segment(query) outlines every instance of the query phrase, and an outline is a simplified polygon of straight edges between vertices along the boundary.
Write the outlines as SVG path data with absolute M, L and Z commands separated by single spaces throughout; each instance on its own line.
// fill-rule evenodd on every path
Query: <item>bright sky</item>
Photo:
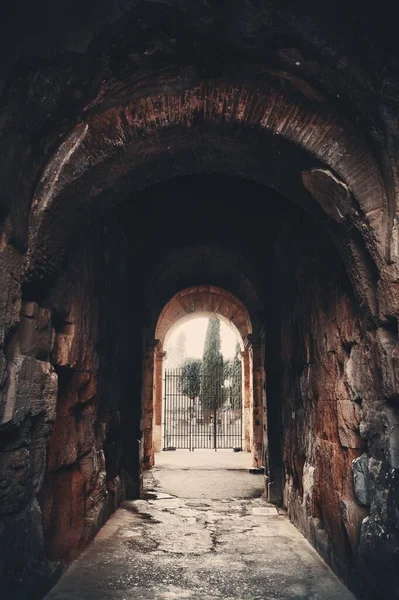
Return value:
M 186 336 L 186 341 L 187 357 L 198 358 L 202 358 L 206 331 L 209 319 L 206 317 L 194 317 L 176 328 L 166 340 L 166 351 L 176 345 L 177 338 L 182 331 Z M 232 329 L 221 320 L 221 352 L 225 358 L 231 358 L 234 356 L 237 339 L 236 335 Z

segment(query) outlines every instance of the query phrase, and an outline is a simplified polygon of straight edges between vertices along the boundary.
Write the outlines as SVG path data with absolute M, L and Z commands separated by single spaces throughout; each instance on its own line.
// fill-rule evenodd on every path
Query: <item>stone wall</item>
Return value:
M 379 362 L 370 349 L 375 333 L 365 328 L 341 261 L 328 239 L 323 240 L 317 232 L 302 227 L 302 233 L 291 231 L 277 246 L 281 316 L 280 344 L 282 365 L 280 400 L 281 404 L 283 435 L 284 502 L 290 518 L 310 540 L 335 571 L 363 598 L 382 599 L 398 584 L 397 557 L 394 553 L 398 543 L 395 509 L 398 505 L 394 490 L 395 474 L 387 459 L 387 436 L 389 415 L 381 393 L 381 379 L 378 368 L 372 368 Z M 384 566 L 384 575 L 369 570 L 371 564 Z M 375 543 L 370 544 L 371 532 Z
M 130 496 L 139 494 L 138 451 L 140 400 L 140 377 L 132 375 L 132 361 L 139 365 L 141 353 L 140 334 L 132 344 L 130 325 L 120 318 L 123 313 L 129 314 L 130 286 L 127 270 L 129 254 L 120 221 L 115 217 L 106 224 L 99 220 L 71 240 L 70 250 L 57 280 L 44 282 L 39 286 L 32 285 L 23 290 L 24 300 L 20 301 L 22 291 L 9 263 L 10 279 L 15 282 L 14 305 L 9 298 L 8 306 L 9 326 L 3 329 L 2 355 L 7 360 L 2 377 L 0 472 L 1 525 L 0 532 L 0 578 L 9 598 L 41 598 L 48 587 L 59 575 L 63 567 L 73 560 L 117 506 L 128 488 Z
M 52 308 L 55 336 L 55 341 L 51 361 L 58 375 L 58 390 L 55 425 L 50 441 L 47 464 L 47 472 L 40 495 L 43 517 L 44 535 L 49 558 L 69 562 L 104 521 L 107 510 L 108 495 L 105 486 L 106 476 L 103 446 L 106 435 L 107 421 L 98 421 L 98 355 L 96 349 L 98 338 L 98 300 L 95 295 L 96 273 L 94 260 L 99 250 L 99 242 L 90 231 L 89 236 L 90 242 L 83 247 L 78 242 L 68 257 L 68 264 L 47 301 Z
M 57 415 L 48 453 L 48 470 L 40 496 L 42 507 L 46 547 L 49 557 L 67 563 L 77 555 L 117 506 L 129 487 L 129 494 L 135 496 L 139 494 L 138 467 L 138 451 L 140 403 L 140 378 L 133 374 L 132 365 L 141 355 L 140 334 L 132 341 L 132 324 L 138 325 L 133 317 L 128 243 L 121 220 L 117 214 L 95 222 L 83 238 L 72 241 L 67 267 L 48 298 L 56 325 L 55 343 L 51 358 L 58 375 Z
M 45 471 L 47 445 L 56 419 L 48 460 L 49 470 L 41 498 L 50 557 L 68 560 L 105 515 L 104 459 L 101 448 L 108 430 L 108 456 L 114 456 L 116 431 L 120 428 L 123 447 L 116 451 L 132 492 L 137 494 L 143 321 L 152 321 L 143 315 L 185 287 L 205 282 L 248 293 L 245 267 L 240 275 L 212 250 L 204 256 L 196 247 L 184 275 L 163 265 L 163 283 L 156 288 L 150 309 L 140 295 L 154 263 L 170 247 L 172 236 L 161 237 L 169 215 L 192 215 L 187 227 L 179 227 L 175 239 L 179 245 L 200 243 L 198 213 L 204 215 L 202 226 L 217 243 L 237 246 L 237 255 L 248 253 L 267 297 L 271 295 L 267 239 L 274 236 L 266 207 L 277 213 L 283 198 L 264 191 L 258 196 L 261 213 L 250 204 L 252 193 L 241 192 L 241 204 L 234 206 L 234 193 L 202 194 L 199 211 L 170 209 L 170 202 L 147 203 L 148 217 L 133 212 L 134 236 L 142 244 L 126 254 L 119 224 L 110 236 L 116 240 L 113 252 L 104 239 L 82 235 L 83 258 L 61 264 L 69 237 L 88 213 L 93 219 L 138 191 L 179 175 L 217 172 L 258 181 L 299 203 L 344 240 L 346 266 L 358 295 L 355 300 L 337 261 L 326 264 L 306 258 L 320 255 L 320 245 L 288 245 L 279 254 L 279 294 L 267 325 L 268 385 L 281 402 L 272 411 L 275 426 L 268 429 L 274 498 L 278 500 L 282 467 L 280 427 L 285 424 L 285 498 L 292 518 L 349 581 L 353 570 L 365 579 L 365 587 L 386 598 L 397 586 L 398 540 L 392 524 L 397 521 L 399 456 L 398 231 L 399 99 L 396 24 L 388 12 L 346 1 L 294 3 L 238 1 L 234 3 L 130 0 L 75 3 L 4 2 L 0 80 L 1 95 L 0 229 L 0 576 L 19 592 L 47 580 L 54 566 L 46 562 L 38 494 Z M 64 542 L 50 538 L 50 524 L 62 518 L 53 507 L 64 486 L 85 492 L 85 505 L 64 507 L 76 520 Z M 357 456 L 356 479 L 369 481 L 355 497 L 350 471 Z M 95 274 L 89 254 L 103 260 Z M 218 200 L 223 223 L 215 223 Z M 154 230 L 155 215 L 164 222 Z
M 20 597 L 34 587 L 38 590 L 52 578 L 53 568 L 45 559 L 41 513 L 37 495 L 43 482 L 46 462 L 46 446 L 54 423 L 57 392 L 57 376 L 50 362 L 50 356 L 54 347 L 55 333 L 51 323 L 51 312 L 34 301 L 23 301 L 21 291 L 22 267 L 22 256 L 15 244 L 12 231 L 5 227 L 3 231 L 0 265 L 0 319 L 1 323 L 0 332 L 0 579 L 4 596 L 11 599 Z

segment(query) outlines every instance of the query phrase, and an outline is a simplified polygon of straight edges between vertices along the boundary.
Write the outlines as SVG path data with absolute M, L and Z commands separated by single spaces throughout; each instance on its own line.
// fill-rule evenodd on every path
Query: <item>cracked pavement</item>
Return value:
M 260 496 L 264 478 L 239 470 L 192 468 L 188 480 L 185 468 L 164 466 L 146 474 L 146 499 L 125 502 L 99 532 L 94 541 L 71 566 L 45 600 L 131 600 L 136 599 L 195 600 L 355 600 L 353 596 L 334 575 L 296 528 Z M 238 490 L 254 496 L 257 488 L 259 497 L 223 497 L 222 490 L 230 491 L 236 477 Z M 195 490 L 204 490 L 202 486 L 207 472 L 211 484 L 206 487 L 206 497 L 193 497 Z

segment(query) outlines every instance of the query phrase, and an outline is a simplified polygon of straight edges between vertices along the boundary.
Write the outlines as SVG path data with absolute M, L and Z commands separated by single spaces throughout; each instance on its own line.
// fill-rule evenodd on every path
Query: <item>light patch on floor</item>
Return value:
M 328 568 L 310 545 L 292 524 L 272 506 L 267 504 L 263 496 L 263 476 L 251 475 L 244 469 L 208 468 L 197 458 L 197 466 L 185 464 L 183 469 L 167 459 L 168 466 L 157 468 L 146 474 L 146 499 L 125 502 L 106 524 L 89 547 L 70 568 L 46 600 L 206 600 L 354 600 L 353 596 Z

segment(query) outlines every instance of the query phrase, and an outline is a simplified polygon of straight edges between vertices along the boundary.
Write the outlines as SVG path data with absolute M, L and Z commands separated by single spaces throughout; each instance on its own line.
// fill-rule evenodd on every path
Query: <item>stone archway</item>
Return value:
M 244 304 L 233 294 L 219 287 L 202 285 L 185 289 L 175 294 L 163 308 L 157 320 L 154 343 L 147 350 L 144 361 L 144 387 L 143 391 L 144 423 L 144 438 L 143 461 L 144 468 L 150 468 L 154 463 L 154 452 L 161 450 L 162 428 L 162 385 L 163 361 L 165 357 L 164 344 L 168 334 L 172 328 L 194 314 L 209 315 L 217 315 L 228 323 L 236 332 L 241 340 L 243 369 L 244 393 L 244 449 L 252 453 L 253 467 L 264 467 L 265 455 L 266 426 L 265 370 L 264 365 L 264 347 L 263 330 L 254 331 L 250 315 Z
M 287 448 L 298 448 L 302 426 L 318 416 L 320 445 L 326 458 L 330 448 L 324 410 L 335 409 L 345 432 L 331 459 L 333 474 L 346 473 L 345 482 L 326 476 L 328 460 L 320 463 L 305 445 L 283 458 L 290 516 L 329 560 L 345 562 L 347 537 L 353 546 L 345 576 L 366 579 L 396 552 L 394 519 L 397 494 L 398 350 L 397 322 L 399 311 L 397 231 L 397 101 L 394 52 L 384 51 L 387 36 L 379 34 L 377 11 L 365 18 L 366 11 L 357 11 L 353 21 L 334 6 L 337 27 L 331 26 L 324 6 L 282 8 L 278 3 L 270 3 L 270 10 L 252 3 L 237 3 L 238 11 L 211 3 L 138 3 L 128 1 L 96 10 L 96 18 L 86 15 L 74 29 L 68 20 L 41 21 L 52 29 L 54 43 L 47 61 L 48 39 L 35 27 L 22 43 L 10 28 L 11 41 L 18 49 L 3 97 L 1 130 L 7 154 L 2 162 L 3 188 L 1 199 L 2 254 L 0 378 L 5 394 L 6 456 L 14 456 L 14 439 L 8 442 L 8 431 L 16 432 L 22 451 L 15 462 L 21 477 L 15 477 L 12 461 L 5 494 L 14 506 L 5 526 L 25 543 L 13 552 L 23 566 L 11 569 L 18 577 L 32 561 L 28 549 L 41 545 L 40 509 L 37 500 L 45 467 L 45 447 L 53 427 L 57 384 L 52 365 L 59 370 L 58 399 L 62 405 L 64 383 L 75 412 L 62 410 L 63 426 L 57 441 L 57 490 L 68 501 L 72 480 L 77 493 L 71 499 L 71 514 L 78 514 L 72 500 L 81 501 L 87 489 L 87 506 L 80 511 L 76 529 L 78 544 L 92 536 L 101 521 L 91 501 L 93 489 L 103 501 L 101 425 L 109 425 L 108 418 L 96 413 L 96 323 L 98 290 L 92 285 L 93 257 L 84 231 L 86 257 L 76 256 L 76 268 L 67 274 L 52 304 L 46 297 L 75 228 L 134 196 L 143 189 L 176 176 L 216 172 L 250 179 L 274 189 L 320 219 L 338 247 L 356 295 L 352 303 L 341 302 L 349 282 L 337 289 L 327 280 L 323 291 L 308 273 L 306 288 L 294 249 L 287 281 L 297 281 L 302 307 L 295 297 L 283 313 L 298 319 L 281 318 L 284 355 L 296 368 L 286 376 L 284 389 L 281 364 L 267 369 L 284 401 Z M 111 322 L 113 344 L 106 343 L 105 366 L 116 364 L 137 380 L 131 392 L 118 374 L 108 373 L 109 382 L 120 384 L 119 397 L 134 399 L 126 409 L 126 462 L 135 463 L 140 413 L 140 368 L 132 369 L 126 358 L 142 357 L 141 328 L 147 309 L 140 307 L 116 329 L 112 315 L 131 315 L 133 303 L 118 302 L 126 297 L 125 281 L 132 278 L 131 263 L 115 288 L 113 262 L 107 256 L 110 309 L 102 323 Z M 349 452 L 340 448 L 359 444 L 345 431 L 348 402 L 337 402 L 335 385 L 325 385 L 325 373 L 336 373 L 319 355 L 324 354 L 348 380 L 343 392 L 353 394 L 355 403 L 363 403 L 361 428 L 372 466 L 370 518 L 357 522 L 360 513 L 349 489 L 347 504 L 340 503 L 339 490 L 352 486 Z M 152 333 L 144 342 L 146 362 L 153 364 L 156 336 Z M 325 390 L 334 401 L 315 414 L 316 398 Z M 153 393 L 153 372 L 145 369 L 144 394 Z M 316 464 L 316 496 L 313 505 L 309 475 Z M 340 322 L 328 340 L 320 324 Z M 125 333 L 130 320 L 138 321 L 122 345 L 117 333 Z M 116 393 L 99 382 L 99 391 L 114 401 Z M 282 430 L 278 410 L 268 432 Z M 326 549 L 323 522 L 336 550 Z M 371 53 L 360 61 L 359 38 Z M 296 397 L 311 408 L 304 419 L 304 407 L 291 405 Z M 76 23 L 79 19 L 62 0 L 58 3 Z M 362 321 L 363 340 L 353 332 L 358 319 Z M 267 279 L 269 272 L 262 257 L 257 266 Z M 144 233 L 152 247 L 155 233 L 149 226 Z M 394 589 L 394 576 L 386 577 L 386 590 Z M 76 440 L 68 457 L 64 440 Z M 122 248 L 114 263 L 119 266 L 126 255 Z M 379 572 L 374 589 L 382 590 L 383 579 Z M 279 256 L 288 269 L 288 253 L 284 250 Z M 330 298 L 330 310 L 315 300 Z M 86 454 L 92 432 L 94 453 Z M 85 462 L 75 461 L 75 445 Z M 334 489 L 336 501 L 327 507 Z M 67 536 L 57 529 L 63 545 Z M 122 242 L 119 228 L 113 239 Z M 283 299 L 291 298 L 289 285 Z M 19 35 L 25 35 L 17 18 Z M 140 248 L 141 260 L 148 248 Z
M 364 284 L 363 272 L 371 279 L 370 269 L 383 264 L 386 247 L 387 224 L 392 216 L 378 163 L 366 139 L 325 99 L 303 82 L 295 80 L 285 81 L 283 88 L 276 73 L 264 72 L 261 85 L 258 71 L 249 65 L 245 83 L 230 76 L 220 81 L 193 79 L 184 72 L 171 71 L 165 91 L 153 92 L 160 86 L 157 77 L 150 78 L 137 97 L 133 84 L 114 106 L 102 101 L 87 108 L 84 117 L 67 136 L 52 157 L 43 172 L 31 205 L 29 245 L 27 256 L 27 279 L 34 278 L 38 273 L 49 274 L 56 268 L 62 256 L 68 234 L 76 225 L 77 214 L 100 210 L 121 202 L 130 193 L 147 186 L 149 181 L 164 181 L 174 176 L 195 172 L 235 173 L 282 191 L 288 197 L 305 204 L 324 218 L 335 221 L 336 237 L 347 262 L 347 268 L 360 296 L 374 315 L 377 310 L 375 290 Z M 182 156 L 177 170 L 175 159 L 169 164 L 171 139 L 174 145 L 174 156 Z M 347 226 L 356 228 L 358 235 L 347 240 Z M 269 168 L 279 156 L 279 170 Z M 260 143 L 265 154 L 253 153 Z M 175 89 L 175 80 L 181 81 L 179 89 Z M 244 154 L 252 157 L 246 161 L 241 160 Z M 298 165 L 289 157 L 291 150 Z M 239 139 L 233 132 L 240 129 Z M 287 187 L 290 173 L 292 181 Z

